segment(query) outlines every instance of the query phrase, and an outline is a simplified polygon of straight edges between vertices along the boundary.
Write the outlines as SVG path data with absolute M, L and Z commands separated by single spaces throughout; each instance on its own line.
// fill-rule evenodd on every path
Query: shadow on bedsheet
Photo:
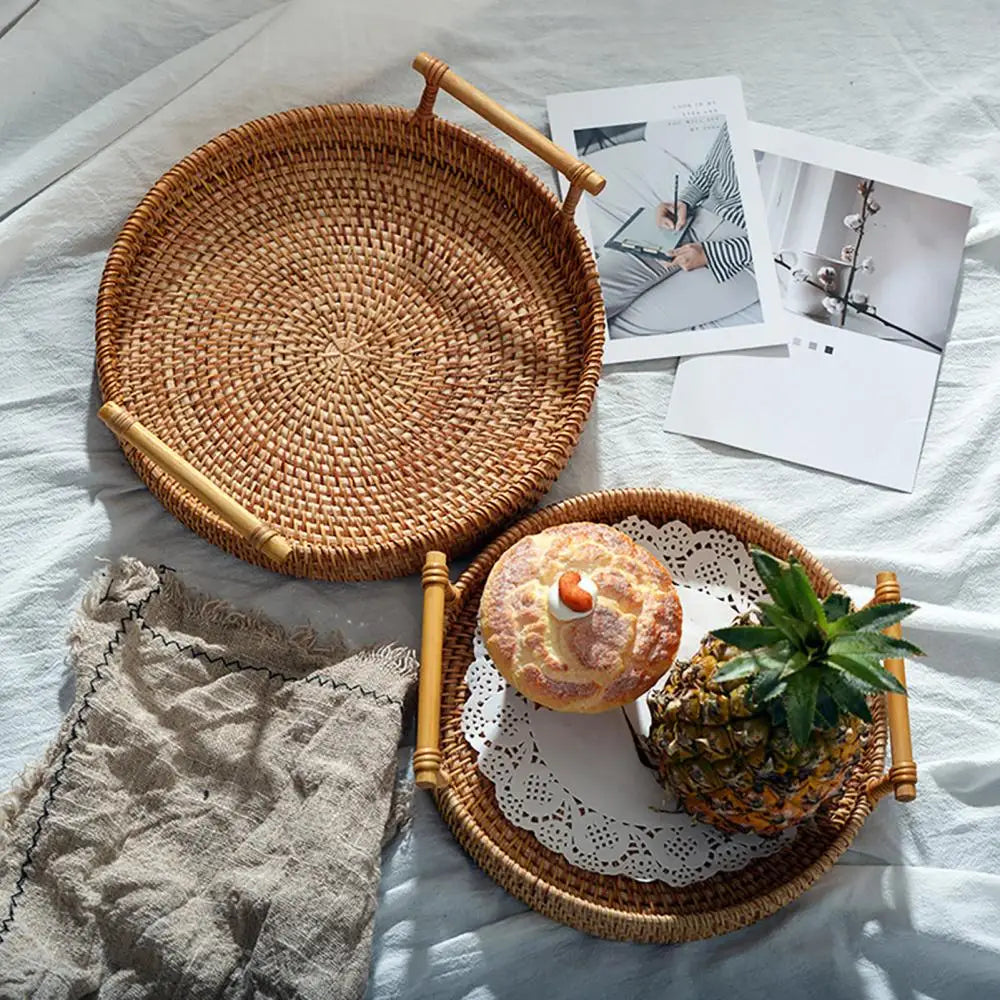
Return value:
M 416 793 L 414 825 L 386 852 L 369 996 L 374 999 L 475 997 L 479 1000 L 518 1000 L 537 996 L 585 998 L 647 998 L 662 992 L 673 1000 L 791 996 L 808 1000 L 857 1000 L 861 997 L 951 1000 L 1000 996 L 1000 964 L 990 943 L 1000 909 L 1000 884 L 983 873 L 992 867 L 969 843 L 967 827 L 974 813 L 1000 806 L 1000 786 L 987 762 L 974 773 L 951 762 L 930 760 L 922 772 L 921 794 L 912 806 L 885 800 L 873 812 L 847 854 L 804 895 L 772 917 L 726 937 L 678 946 L 629 945 L 594 939 L 535 914 L 496 886 L 457 845 L 426 794 Z M 919 664 L 910 677 L 917 752 L 929 745 L 926 736 L 957 712 L 933 668 Z M 992 721 L 987 717 L 980 727 L 963 724 L 971 750 L 983 747 Z M 936 661 L 942 652 L 922 635 L 916 638 Z M 975 661 L 977 650 L 965 645 L 963 650 Z M 939 692 L 936 702 L 926 695 L 931 686 Z
M 174 521 L 150 493 L 129 464 L 114 436 L 96 415 L 102 401 L 95 367 L 92 377 L 86 416 L 85 440 L 88 468 L 86 488 L 90 501 L 104 506 L 106 514 L 105 534 L 94 542 L 93 546 L 82 546 L 77 571 L 80 580 L 88 580 L 100 566 L 98 559 L 113 559 L 123 555 L 133 556 L 152 566 L 173 562 L 178 545 L 170 537 L 176 530 Z M 69 675 L 64 682 L 59 700 L 64 712 L 73 698 L 73 678 Z
M 720 938 L 677 946 L 636 945 L 598 940 L 535 914 L 495 885 L 457 845 L 426 794 L 417 792 L 412 827 L 386 851 L 368 996 L 373 999 L 474 997 L 478 1000 L 519 1000 L 536 997 L 646 999 L 661 992 L 675 1000 L 789 996 L 822 1000 L 854 1000 L 866 996 L 889 996 L 903 1000 L 927 996 L 955 998 L 990 995 L 990 955 L 968 943 L 916 927 L 911 913 L 911 881 L 921 870 L 887 864 L 862 851 L 836 867 L 792 905 L 753 926 Z M 895 825 L 893 803 L 885 803 L 882 835 Z M 926 910 L 928 893 L 924 887 L 918 904 Z
M 135 546 L 123 545 L 117 512 L 123 506 L 116 500 L 124 495 L 146 489 L 129 465 L 114 437 L 96 415 L 102 402 L 96 369 L 92 373 L 86 412 L 85 443 L 88 464 L 86 490 L 91 503 L 99 501 L 106 507 L 110 534 L 102 540 L 98 551 L 101 557 L 110 558 L 125 554 L 135 556 L 153 565 L 163 562 L 162 556 L 139 552 Z M 75 699 L 76 677 L 67 652 L 64 662 L 64 671 L 59 693 L 59 705 L 62 712 L 67 712 Z M 99 567 L 91 547 L 85 545 L 77 547 L 80 553 L 76 567 L 76 577 L 81 582 L 88 580 Z M 128 516 L 129 525 L 134 525 L 134 520 Z
M 960 620 L 949 628 L 908 626 L 908 633 L 928 654 L 907 668 L 914 742 L 921 777 L 917 801 L 903 805 L 888 797 L 874 810 L 841 861 L 793 904 L 758 924 L 722 938 L 680 946 L 640 946 L 599 941 L 536 915 L 497 887 L 457 845 L 426 794 L 416 793 L 414 825 L 386 852 L 370 997 L 503 1000 L 525 997 L 622 998 L 668 995 L 673 1000 L 790 996 L 797 1000 L 858 1000 L 862 997 L 950 1000 L 989 1000 L 1000 995 L 1000 887 L 993 817 L 1000 805 L 995 735 L 1000 715 L 985 668 L 995 662 L 996 631 Z M 915 566 L 904 567 L 919 600 L 928 603 L 924 579 Z M 971 692 L 978 692 L 976 712 L 969 712 Z
M 103 547 L 107 555 L 129 554 L 155 566 L 163 561 L 163 549 L 156 551 L 149 545 L 143 546 L 146 551 L 132 551 L 134 540 L 156 534 L 152 515 L 157 512 L 162 515 L 164 510 L 146 488 L 128 462 L 115 437 L 96 415 L 103 401 L 95 368 L 91 381 L 85 438 L 89 469 L 87 488 L 90 499 L 102 503 L 107 510 L 110 535 Z M 88 576 L 93 570 L 92 559 L 81 567 L 81 575 Z M 135 494 L 145 494 L 149 502 L 140 504 L 141 509 L 137 511 Z

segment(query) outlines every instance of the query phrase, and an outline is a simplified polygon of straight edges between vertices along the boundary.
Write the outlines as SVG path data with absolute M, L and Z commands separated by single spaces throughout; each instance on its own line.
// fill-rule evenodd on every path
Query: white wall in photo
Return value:
M 874 274 L 857 273 L 853 288 L 865 292 L 882 317 L 942 347 L 946 339 L 960 272 L 968 215 L 968 207 L 876 181 L 874 196 L 882 209 L 869 219 L 859 255 L 874 258 Z M 774 249 L 804 250 L 838 259 L 845 244 L 854 243 L 854 234 L 843 225 L 844 217 L 860 210 L 857 185 L 861 177 L 770 154 L 760 160 L 760 173 L 767 208 L 769 229 Z M 897 340 L 897 335 L 862 317 L 850 313 L 846 326 Z
M 815 251 L 819 243 L 836 172 L 772 154 L 765 154 L 760 162 L 759 169 L 767 210 L 769 234 L 774 251 Z
M 968 207 L 875 181 L 874 197 L 881 207 L 880 212 L 869 220 L 861 247 L 861 256 L 874 258 L 875 273 L 856 275 L 855 288 L 867 293 L 881 316 L 943 347 L 947 337 L 954 298 L 959 278 L 968 219 Z M 836 256 L 852 234 L 843 225 L 843 217 L 859 210 L 858 177 L 838 173 L 832 190 L 830 206 L 818 249 L 821 253 Z

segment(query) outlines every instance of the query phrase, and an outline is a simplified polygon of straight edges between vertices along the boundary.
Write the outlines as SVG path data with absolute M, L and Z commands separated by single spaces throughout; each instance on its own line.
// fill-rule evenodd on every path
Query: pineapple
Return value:
M 881 630 L 905 618 L 916 606 L 902 603 L 871 606 L 852 613 L 848 597 L 835 593 L 821 603 L 798 561 L 783 562 L 756 548 L 752 559 L 773 602 L 760 601 L 756 610 L 707 635 L 691 660 L 674 663 L 664 686 L 648 696 L 653 724 L 645 745 L 663 783 L 674 789 L 686 811 L 725 831 L 774 835 L 813 816 L 823 802 L 838 793 L 860 755 L 870 713 L 866 696 L 885 691 L 906 693 L 899 681 L 881 665 L 882 657 L 922 653 L 912 643 L 884 635 Z

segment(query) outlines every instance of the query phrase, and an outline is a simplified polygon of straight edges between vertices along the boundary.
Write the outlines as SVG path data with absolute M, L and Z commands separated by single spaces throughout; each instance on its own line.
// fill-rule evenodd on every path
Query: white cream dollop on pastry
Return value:
M 587 593 L 591 597 L 590 607 L 584 610 L 575 610 L 564 601 L 561 594 L 562 576 L 552 583 L 548 591 L 548 603 L 549 613 L 559 621 L 564 622 L 587 617 L 592 614 L 597 595 L 597 587 L 593 580 L 585 574 L 574 574 L 579 577 L 572 585 Z

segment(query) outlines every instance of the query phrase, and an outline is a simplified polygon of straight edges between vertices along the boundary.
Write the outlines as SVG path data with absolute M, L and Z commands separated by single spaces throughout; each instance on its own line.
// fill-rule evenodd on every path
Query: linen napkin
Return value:
M 330 998 L 363 996 L 367 978 L 381 848 L 405 814 L 405 796 L 397 793 L 396 760 L 405 700 L 417 673 L 411 652 L 391 646 L 349 654 L 338 638 L 321 647 L 312 633 L 289 636 L 272 623 L 193 593 L 171 572 L 126 559 L 96 576 L 87 592 L 70 640 L 77 677 L 76 699 L 46 757 L 0 801 L 0 998 L 151 1000 L 155 998 Z

